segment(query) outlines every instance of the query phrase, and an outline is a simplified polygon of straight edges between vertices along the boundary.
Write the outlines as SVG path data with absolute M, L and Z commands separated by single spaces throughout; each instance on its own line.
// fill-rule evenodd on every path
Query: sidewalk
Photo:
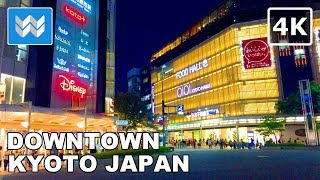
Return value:
M 13 174 L 18 173 L 19 173 L 17 169 L 16 170 L 15 172 L 11 173 L 7 171 L 4 171 L 3 167 L 1 167 L 0 172 L 0 177 Z M 43 165 L 39 165 L 39 171 L 45 170 L 44 166 Z M 32 172 L 32 168 L 28 167 L 26 169 L 28 174 L 28 172 Z M 66 166 L 66 164 L 64 164 L 63 163 L 62 168 L 65 168 Z
M 17 170 L 16 168 L 16 172 L 11 173 L 7 171 L 4 171 L 3 167 L 1 167 L 0 172 L 0 177 L 3 176 L 12 174 L 19 173 Z M 42 170 L 44 170 L 44 166 L 40 165 L 42 166 L 39 166 L 39 171 Z M 27 169 L 27 172 L 31 172 L 31 168 L 27 167 L 29 168 L 25 168 Z

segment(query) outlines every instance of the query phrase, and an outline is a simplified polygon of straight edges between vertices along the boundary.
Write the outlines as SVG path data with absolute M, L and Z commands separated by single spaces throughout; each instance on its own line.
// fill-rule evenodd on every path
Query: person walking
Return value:
M 6 150 L 4 154 L 4 171 L 7 171 L 8 166 L 9 162 L 9 158 L 10 152 L 9 150 Z
M 4 147 L 0 146 L 0 169 L 2 166 L 2 162 L 3 152 L 3 148 Z M 1 168 L 0 171 L 1 173 Z
M 194 150 L 196 148 L 197 144 L 197 140 L 195 138 L 194 140 L 194 144 L 193 142 Z
M 212 149 L 212 145 L 213 143 L 211 139 L 208 139 L 207 143 L 209 147 L 209 149 Z

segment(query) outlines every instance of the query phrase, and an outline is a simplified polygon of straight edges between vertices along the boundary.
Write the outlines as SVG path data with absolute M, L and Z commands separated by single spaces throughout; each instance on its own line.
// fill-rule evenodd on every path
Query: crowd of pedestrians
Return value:
M 261 149 L 262 144 L 257 141 L 255 143 L 253 139 L 251 139 L 251 142 L 245 142 L 241 139 L 240 141 L 233 140 L 221 139 L 213 139 L 207 138 L 209 139 L 198 139 L 200 140 L 192 139 L 186 139 L 174 140 L 174 139 L 170 142 L 174 147 L 181 148 L 208 148 L 210 149 L 215 148 L 224 149 L 228 148 L 233 149 L 243 149 L 247 148 L 250 149 L 257 148 Z

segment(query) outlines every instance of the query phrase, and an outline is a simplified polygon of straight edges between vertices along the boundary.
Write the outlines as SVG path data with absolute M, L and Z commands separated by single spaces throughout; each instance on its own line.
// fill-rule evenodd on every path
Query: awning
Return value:
M 72 110 L 67 109 L 49 108 L 39 107 L 33 106 L 31 113 L 30 129 L 34 130 L 51 131 L 60 132 L 64 131 L 81 132 L 84 130 L 84 109 Z M 28 119 L 28 106 L 16 105 L 0 104 L 0 128 L 11 129 L 11 130 L 22 131 L 26 130 Z M 95 114 L 88 111 L 87 116 L 87 131 L 93 131 L 97 132 L 104 131 L 115 131 L 114 126 L 114 117 L 101 114 Z

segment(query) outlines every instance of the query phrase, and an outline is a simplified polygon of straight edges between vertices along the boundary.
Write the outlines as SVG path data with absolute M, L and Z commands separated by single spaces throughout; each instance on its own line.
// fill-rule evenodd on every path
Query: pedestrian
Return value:
M 212 145 L 213 143 L 211 139 L 209 139 L 208 138 L 207 143 L 209 147 L 209 149 L 212 149 Z
M 2 156 L 3 158 L 2 151 L 2 146 L 0 146 L 0 169 L 2 166 Z M 1 173 L 1 168 L 0 171 Z
M 244 149 L 244 142 L 242 138 L 241 141 L 241 148 Z
M 9 158 L 10 152 L 9 150 L 6 150 L 4 154 L 4 171 L 7 171 L 8 166 L 9 162 Z
M 235 150 L 236 149 L 237 143 L 235 139 L 233 142 L 233 146 Z

